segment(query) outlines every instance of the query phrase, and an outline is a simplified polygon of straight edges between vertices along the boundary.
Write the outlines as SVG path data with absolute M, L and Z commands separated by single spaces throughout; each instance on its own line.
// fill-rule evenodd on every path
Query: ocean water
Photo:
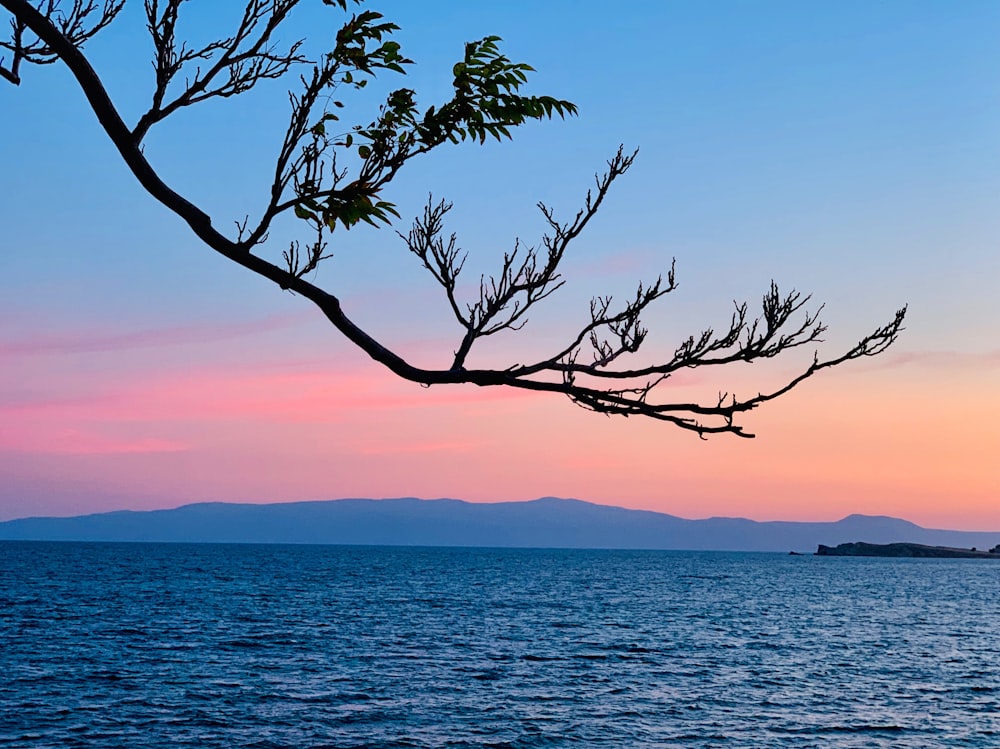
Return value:
M 28 543 L 0 543 L 0 747 L 89 747 L 312 749 L 332 747 L 1000 747 L 1000 565 L 986 561 L 791 557 L 775 554 L 211 545 Z

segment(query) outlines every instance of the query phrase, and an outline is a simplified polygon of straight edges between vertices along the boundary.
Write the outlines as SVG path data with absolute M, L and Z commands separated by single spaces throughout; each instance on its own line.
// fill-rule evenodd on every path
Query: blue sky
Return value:
M 294 299 L 209 253 L 169 214 L 145 195 L 119 162 L 65 71 L 56 66 L 26 70 L 22 87 L 0 86 L 5 173 L 0 260 L 0 407 L 9 414 L 0 423 L 0 518 L 124 506 L 165 506 L 192 499 L 286 500 L 337 496 L 446 495 L 498 500 L 560 494 L 694 515 L 806 518 L 881 511 L 956 527 L 999 527 L 997 449 L 997 301 L 1000 171 L 1000 5 L 993 2 L 778 3 L 633 3 L 617 13 L 596 2 L 408 3 L 370 3 L 402 27 L 398 37 L 417 66 L 386 86 L 410 85 L 424 103 L 443 99 L 464 41 L 497 33 L 508 55 L 536 67 L 532 88 L 577 102 L 579 118 L 526 126 L 511 143 L 445 148 L 407 169 L 387 196 L 409 218 L 433 195 L 455 201 L 451 226 L 484 271 L 517 236 L 530 240 L 544 228 L 534 205 L 540 199 L 569 214 L 618 144 L 641 148 L 639 159 L 565 263 L 569 284 L 518 340 L 501 342 L 497 355 L 542 346 L 583 316 L 593 293 L 626 294 L 677 259 L 680 287 L 649 316 L 653 346 L 669 352 L 678 337 L 726 321 L 733 299 L 757 300 L 772 278 L 825 300 L 829 350 L 848 345 L 909 302 L 906 336 L 883 360 L 832 373 L 752 418 L 757 444 L 716 438 L 706 446 L 660 425 L 624 423 L 582 413 L 563 402 L 502 407 L 470 390 L 457 399 L 406 390 L 422 407 L 346 418 L 343 403 L 310 406 L 315 417 L 275 425 L 273 413 L 206 417 L 204 401 L 178 395 L 171 414 L 139 414 L 134 405 L 98 406 L 165 378 L 227 389 L 225 376 L 294 371 L 340 391 L 372 384 L 374 400 L 391 403 L 397 388 Z M 215 102 L 179 114 L 152 132 L 146 152 L 171 184 L 203 206 L 221 227 L 258 210 L 288 107 L 280 83 L 238 101 Z M 390 230 L 337 237 L 336 256 L 316 277 L 343 298 L 351 315 L 422 364 L 440 362 L 456 345 L 443 301 Z M 131 2 L 122 18 L 87 48 L 128 121 L 140 115 L 151 73 L 140 6 Z M 335 28 L 340 13 L 306 7 L 287 39 L 306 34 L 314 51 Z M 225 4 L 190 4 L 190 34 L 199 39 L 227 25 Z M 76 454 L 52 429 L 69 429 L 94 449 Z M 380 89 L 347 103 L 363 122 Z M 296 227 L 287 225 L 264 251 L 277 255 Z M 344 433 L 368 436 L 364 461 Z M 91 403 L 92 411 L 58 411 L 59 402 Z M 489 465 L 524 465 L 496 480 Z M 323 431 L 338 408 L 337 435 Z M 288 456 L 269 469 L 266 456 Z

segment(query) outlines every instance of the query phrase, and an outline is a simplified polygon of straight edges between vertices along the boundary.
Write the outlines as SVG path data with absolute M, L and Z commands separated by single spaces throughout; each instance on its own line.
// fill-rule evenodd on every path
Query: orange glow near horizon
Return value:
M 20 453 L 41 465 L 58 465 L 85 483 L 113 473 L 117 488 L 133 498 L 136 509 L 211 500 L 264 502 L 347 497 L 452 497 L 475 501 L 505 501 L 560 496 L 690 517 L 735 516 L 763 520 L 834 520 L 852 513 L 896 515 L 927 526 L 963 529 L 1000 529 L 1000 473 L 992 460 L 991 445 L 1000 444 L 1000 422 L 982 417 L 991 368 L 965 374 L 933 403 L 933 430 L 925 427 L 932 413 L 914 406 L 939 373 L 914 370 L 905 379 L 878 369 L 819 379 L 747 418 L 757 440 L 719 436 L 703 441 L 658 423 L 601 417 L 543 395 L 496 389 L 422 388 L 397 380 L 370 363 L 332 373 L 321 367 L 232 373 L 216 367 L 113 383 L 72 400 L 27 402 L 0 408 L 0 453 Z M 112 509 L 97 497 L 89 510 Z

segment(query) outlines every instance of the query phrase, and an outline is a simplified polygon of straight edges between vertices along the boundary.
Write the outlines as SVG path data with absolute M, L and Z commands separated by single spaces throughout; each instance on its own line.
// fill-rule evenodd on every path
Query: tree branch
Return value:
M 12 14 L 10 41 L 1 41 L 0 77 L 19 85 L 21 64 L 63 62 L 75 78 L 99 122 L 131 172 L 148 193 L 184 221 L 205 245 L 245 268 L 311 301 L 349 341 L 400 377 L 425 385 L 466 383 L 564 394 L 581 407 L 601 413 L 653 418 L 702 435 L 725 432 L 750 437 L 736 417 L 786 393 L 823 369 L 883 352 L 902 332 L 906 308 L 843 354 L 822 360 L 816 352 L 810 365 L 779 387 L 742 399 L 724 392 L 706 402 L 673 402 L 660 396 L 670 376 L 683 369 L 752 363 L 819 341 L 826 328 L 815 313 L 804 310 L 810 299 L 794 290 L 784 295 L 773 282 L 763 297 L 759 316 L 750 319 L 747 304 L 736 304 L 728 329 L 718 333 L 709 328 L 682 341 L 665 362 L 627 366 L 648 337 L 641 318 L 656 301 L 677 288 L 674 267 L 652 284 L 639 284 L 635 295 L 616 308 L 610 295 L 591 300 L 589 322 L 546 359 L 502 369 L 468 368 L 472 347 L 483 338 L 524 327 L 529 311 L 564 285 L 558 268 L 568 249 L 598 211 L 615 180 L 630 169 L 636 156 L 619 148 L 570 222 L 558 222 L 549 206 L 538 204 L 548 228 L 537 246 L 516 242 L 494 275 L 482 276 L 472 302 L 463 303 L 458 283 L 467 257 L 453 234 L 444 239 L 444 219 L 452 204 L 430 201 L 403 241 L 443 290 L 462 335 L 447 367 L 429 370 L 413 366 L 347 318 L 337 296 L 303 279 L 328 257 L 326 237 L 337 228 L 390 223 L 397 212 L 381 193 L 408 161 L 445 143 L 509 138 L 511 129 L 529 121 L 576 114 L 575 105 L 550 97 L 519 94 L 531 68 L 500 55 L 495 36 L 466 45 L 464 58 L 455 67 L 452 99 L 419 112 L 413 90 L 402 88 L 390 93 L 372 121 L 339 134 L 327 133 L 339 120 L 338 88 L 361 88 L 379 71 L 402 73 L 410 63 L 390 37 L 397 27 L 370 10 L 353 15 L 339 30 L 335 47 L 300 78 L 300 92 L 290 95 L 292 114 L 277 158 L 267 204 L 257 225 L 238 221 L 235 240 L 217 231 L 206 213 L 168 186 L 147 161 L 140 146 L 150 127 L 181 108 L 206 100 L 243 94 L 264 79 L 278 78 L 303 61 L 298 43 L 280 52 L 269 41 L 299 0 L 248 0 L 234 35 L 192 50 L 176 37 L 181 0 L 145 0 L 147 24 L 154 43 L 156 76 L 151 105 L 133 129 L 127 127 L 80 47 L 115 18 L 125 0 L 76 0 L 64 11 L 59 0 L 0 0 L 0 5 Z M 304 244 L 292 241 L 282 254 L 283 268 L 251 252 L 266 239 L 273 219 L 289 210 L 306 223 L 313 238 Z M 179 93 L 171 95 L 172 81 L 190 64 L 196 69 Z M 358 165 L 353 175 L 337 166 L 337 152 L 348 152 Z M 346 11 L 351 0 L 323 0 Z

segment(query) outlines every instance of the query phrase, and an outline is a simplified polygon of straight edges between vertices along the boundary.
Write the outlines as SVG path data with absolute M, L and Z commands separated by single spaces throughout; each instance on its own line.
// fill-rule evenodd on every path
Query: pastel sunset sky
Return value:
M 477 273 L 490 270 L 518 236 L 533 243 L 544 229 L 536 201 L 570 215 L 619 143 L 642 150 L 564 264 L 568 282 L 522 330 L 484 352 L 484 361 L 509 362 L 562 340 L 586 319 L 594 294 L 626 295 L 676 262 L 679 287 L 646 314 L 650 351 L 667 357 L 687 335 L 727 323 L 734 299 L 757 303 L 770 281 L 811 294 L 830 327 L 820 351 L 834 355 L 910 304 L 905 333 L 889 353 L 823 373 L 744 419 L 755 441 L 720 435 L 705 441 L 661 423 L 594 415 L 559 397 L 466 387 L 422 387 L 399 380 L 350 345 L 300 298 L 281 291 L 202 247 L 183 223 L 144 193 L 120 161 L 63 67 L 27 67 L 20 88 L 0 81 L 3 198 L 0 202 L 0 518 L 170 507 L 201 500 L 264 502 L 345 497 L 448 496 L 483 502 L 561 496 L 695 517 L 832 520 L 854 512 L 893 515 L 931 526 L 1000 531 L 1000 2 L 635 2 L 616 5 L 588 0 L 483 2 L 375 0 L 368 5 L 402 26 L 397 38 L 416 63 L 407 76 L 348 99 L 347 121 L 367 122 L 387 87 L 412 86 L 424 104 L 444 99 L 464 42 L 493 34 L 503 37 L 503 52 L 536 67 L 530 90 L 569 99 L 580 107 L 577 118 L 525 125 L 511 142 L 441 148 L 402 173 L 385 196 L 401 210 L 403 231 L 431 194 L 455 202 L 451 224 Z M 180 112 L 151 131 L 145 152 L 167 182 L 227 227 L 261 209 L 288 112 L 285 83 Z M 440 290 L 392 230 L 357 230 L 333 238 L 334 256 L 314 278 L 341 297 L 348 315 L 418 364 L 445 366 L 460 337 Z M 86 48 L 128 123 L 148 105 L 152 69 L 141 3 L 129 1 L 122 17 Z M 695 371 L 675 379 L 678 398 L 710 388 L 757 392 L 807 364 L 812 351 L 708 381 Z M 223 34 L 238 21 L 239 3 L 186 3 L 181 27 L 196 41 Z M 319 50 L 343 21 L 340 11 L 307 2 L 284 39 L 308 36 L 310 49 Z M 262 251 L 279 256 L 295 226 Z

